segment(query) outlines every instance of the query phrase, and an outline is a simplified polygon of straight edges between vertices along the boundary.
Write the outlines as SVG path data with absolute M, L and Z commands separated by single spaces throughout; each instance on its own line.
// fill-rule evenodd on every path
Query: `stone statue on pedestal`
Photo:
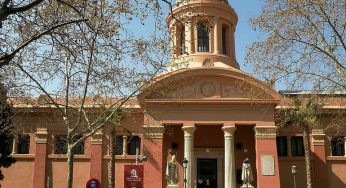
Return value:
M 242 174 L 241 179 L 242 177 L 243 185 L 242 184 L 241 188 L 252 188 L 254 187 L 250 184 L 253 182 L 253 176 L 251 168 L 249 159 L 247 157 L 243 162 L 242 170 Z
M 173 155 L 170 161 L 168 161 L 166 169 L 166 173 L 167 187 L 174 188 L 172 187 L 177 187 L 179 179 L 178 174 L 178 167 L 175 155 Z

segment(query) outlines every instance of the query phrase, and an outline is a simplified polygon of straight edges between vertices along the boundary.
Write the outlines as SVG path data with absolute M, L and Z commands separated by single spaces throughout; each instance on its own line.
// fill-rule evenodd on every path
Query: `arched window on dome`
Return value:
M 228 25 L 223 24 L 222 27 L 222 54 L 227 55 L 231 54 L 230 53 L 230 45 L 229 47 L 230 41 L 230 30 Z
M 197 28 L 198 42 L 198 49 L 197 47 L 198 52 L 209 52 L 209 32 L 208 28 L 206 24 L 200 23 L 202 24 L 198 24 Z

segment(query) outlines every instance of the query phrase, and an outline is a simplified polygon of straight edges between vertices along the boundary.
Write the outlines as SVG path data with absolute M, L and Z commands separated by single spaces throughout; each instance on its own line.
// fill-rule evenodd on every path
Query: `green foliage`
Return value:
M 298 127 L 304 126 L 311 127 L 309 128 L 318 126 L 321 119 L 321 112 L 323 105 L 322 103 L 318 102 L 315 98 L 310 96 L 310 97 L 305 100 L 303 100 L 300 98 L 294 98 L 293 105 L 294 103 L 294 109 L 290 109 L 285 112 L 285 116 L 286 121 L 285 124 L 286 126 L 290 126 L 292 125 Z
M 7 168 L 11 166 L 11 164 L 15 163 L 16 160 L 11 156 L 11 152 L 10 148 L 9 148 L 13 140 L 13 126 L 11 126 L 11 118 L 13 115 L 12 109 L 13 109 L 12 105 L 8 104 L 7 102 L 7 98 L 6 94 L 7 92 L 3 85 L 3 84 L 0 83 L 0 168 L 3 167 Z M 4 176 L 0 169 L 0 180 L 3 180 Z

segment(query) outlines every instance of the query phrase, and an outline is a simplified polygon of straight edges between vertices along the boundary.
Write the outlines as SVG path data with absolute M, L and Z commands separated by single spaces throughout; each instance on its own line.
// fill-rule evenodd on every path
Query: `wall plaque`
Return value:
M 265 176 L 274 176 L 275 174 L 274 157 L 273 155 L 261 155 L 261 159 L 262 175 Z

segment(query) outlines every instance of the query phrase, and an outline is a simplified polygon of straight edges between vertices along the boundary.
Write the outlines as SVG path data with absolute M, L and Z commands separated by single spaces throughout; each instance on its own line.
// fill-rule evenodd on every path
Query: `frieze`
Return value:
M 276 139 L 277 129 L 277 127 L 271 126 L 268 127 L 264 126 L 255 126 L 255 133 L 256 139 Z

